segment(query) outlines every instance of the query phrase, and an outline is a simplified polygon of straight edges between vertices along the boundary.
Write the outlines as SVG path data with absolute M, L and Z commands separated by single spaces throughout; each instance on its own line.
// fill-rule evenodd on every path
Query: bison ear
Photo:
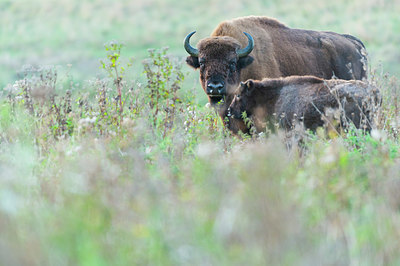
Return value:
M 251 64 L 254 60 L 254 58 L 250 56 L 247 56 L 243 57 L 239 59 L 237 64 L 238 68 L 238 69 L 242 69 L 246 67 Z
M 200 67 L 200 66 L 199 62 L 198 57 L 188 56 L 186 59 L 186 63 L 190 66 L 196 69 Z
M 243 88 L 243 92 L 247 93 L 245 94 L 250 94 L 252 91 L 254 87 L 254 84 L 253 80 L 249 80 L 245 82 Z

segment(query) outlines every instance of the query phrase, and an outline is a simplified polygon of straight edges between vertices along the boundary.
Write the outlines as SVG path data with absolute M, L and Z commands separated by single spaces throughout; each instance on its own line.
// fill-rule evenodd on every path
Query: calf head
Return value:
M 189 41 L 191 37 L 195 32 L 191 32 L 185 39 L 184 44 L 185 49 L 191 55 L 186 58 L 186 63 L 196 69 L 200 68 L 200 81 L 202 86 L 208 97 L 211 104 L 216 104 L 227 95 L 232 95 L 237 86 L 240 81 L 240 73 L 242 69 L 252 63 L 254 59 L 249 55 L 254 47 L 254 42 L 252 37 L 248 34 L 244 33 L 248 39 L 248 45 L 244 48 L 240 50 L 240 43 L 234 38 L 226 36 L 219 36 L 206 38 L 200 41 L 197 46 L 198 50 L 190 45 Z
M 251 79 L 245 82 L 241 82 L 236 95 L 234 97 L 229 107 L 226 112 L 225 126 L 235 134 L 239 131 L 241 131 L 248 134 L 249 130 L 245 123 L 244 118 L 244 111 L 247 117 L 253 116 L 253 109 L 256 105 L 255 99 L 253 94 L 254 88 L 254 83 Z
M 252 108 L 250 108 L 256 106 L 255 98 L 253 94 L 254 88 L 254 82 L 251 80 L 249 80 L 245 82 L 241 82 L 239 88 L 232 101 L 228 109 L 228 113 L 234 118 L 238 119 L 242 118 L 243 111 L 244 112 L 246 112 L 247 116 L 251 116 L 252 114 Z

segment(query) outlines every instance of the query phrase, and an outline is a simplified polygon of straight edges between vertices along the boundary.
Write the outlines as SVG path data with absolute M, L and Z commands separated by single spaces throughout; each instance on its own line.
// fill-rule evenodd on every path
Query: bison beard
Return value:
M 214 105 L 225 97 L 225 102 L 219 105 L 219 113 L 222 118 L 232 100 L 236 89 L 240 81 L 251 79 L 260 80 L 264 78 L 274 78 L 295 75 L 312 75 L 322 78 L 329 79 L 333 76 L 346 80 L 355 79 L 360 80 L 366 78 L 367 61 L 365 48 L 361 41 L 351 35 L 296 29 L 292 29 L 273 19 L 266 17 L 249 16 L 222 22 L 216 27 L 210 37 L 200 40 L 196 48 L 192 47 L 189 41 L 194 32 L 190 33 L 185 39 L 184 46 L 189 55 L 186 60 L 187 64 L 200 71 L 200 82 L 209 99 L 210 103 Z

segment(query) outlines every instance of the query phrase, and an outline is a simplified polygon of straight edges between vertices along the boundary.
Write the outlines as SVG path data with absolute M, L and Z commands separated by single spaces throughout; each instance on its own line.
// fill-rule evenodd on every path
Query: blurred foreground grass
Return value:
M 315 135 L 299 131 L 293 136 L 282 134 L 236 138 L 224 129 L 214 111 L 194 104 L 194 94 L 182 85 L 184 76 L 181 68 L 165 50 L 153 50 L 144 64 L 146 82 L 142 84 L 114 74 L 112 56 L 103 60 L 105 71 L 112 74 L 107 78 L 88 80 L 86 88 L 73 91 L 56 80 L 62 79 L 53 67 L 26 70 L 24 79 L 16 81 L 3 92 L 0 101 L 0 265 L 310 265 L 398 265 L 400 261 L 400 196 L 400 163 L 398 133 L 400 128 L 398 80 L 371 74 L 371 81 L 382 89 L 383 100 L 382 109 L 375 116 L 376 127 L 369 136 L 352 130 L 334 138 L 327 138 L 322 130 Z M 111 42 L 108 53 L 113 56 L 120 46 Z M 116 68 L 123 66 L 118 64 L 124 57 L 118 57 Z

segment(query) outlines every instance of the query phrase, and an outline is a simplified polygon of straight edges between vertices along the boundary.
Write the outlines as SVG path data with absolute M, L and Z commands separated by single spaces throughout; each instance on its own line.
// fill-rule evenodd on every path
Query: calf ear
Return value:
M 237 65 L 238 69 L 242 69 L 246 67 L 251 64 L 254 60 L 254 58 L 250 56 L 247 56 L 240 58 L 238 61 Z
M 250 94 L 252 91 L 254 87 L 254 83 L 253 80 L 249 80 L 245 82 L 244 85 L 244 90 L 243 90 L 246 94 Z
M 190 66 L 196 69 L 200 67 L 198 57 L 188 56 L 186 59 L 186 63 Z

